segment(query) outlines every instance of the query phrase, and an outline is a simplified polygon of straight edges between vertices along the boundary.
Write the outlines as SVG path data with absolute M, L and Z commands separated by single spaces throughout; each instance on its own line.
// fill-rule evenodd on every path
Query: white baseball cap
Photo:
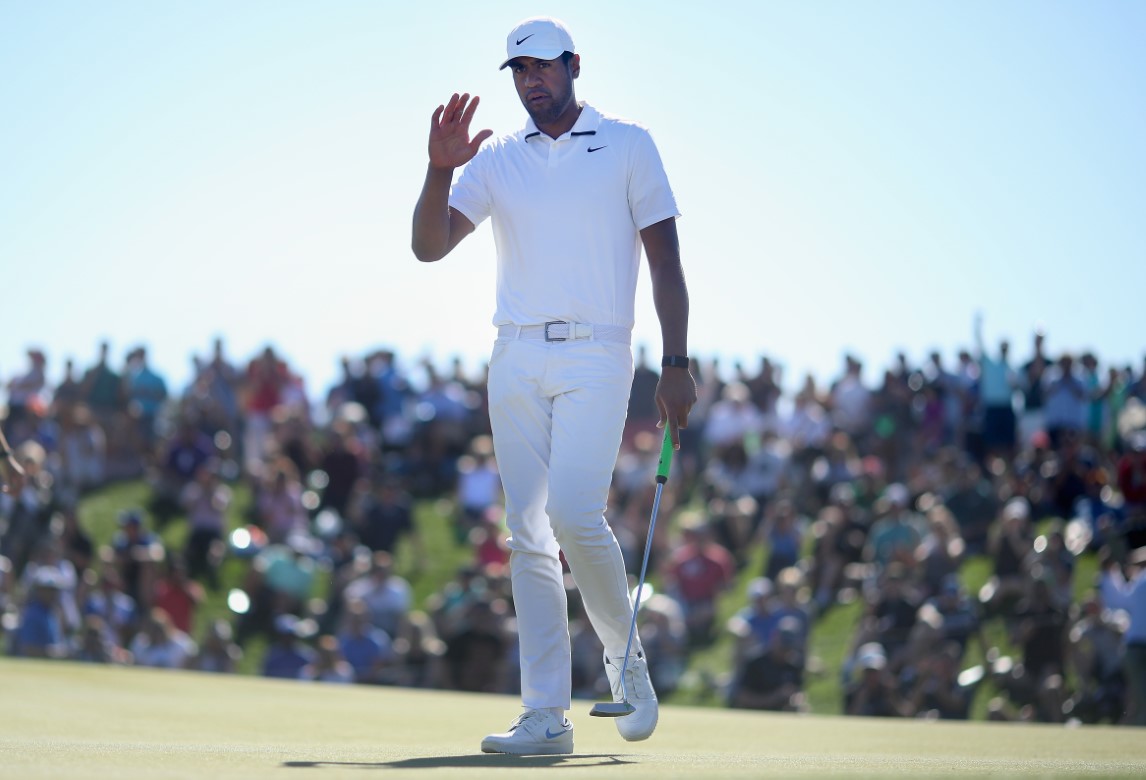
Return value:
M 554 60 L 567 51 L 573 53 L 575 49 L 571 36 L 564 23 L 557 19 L 549 17 L 534 17 L 522 21 L 509 32 L 506 43 L 506 59 L 498 69 L 504 69 L 513 58 L 520 57 L 532 57 L 543 60 Z

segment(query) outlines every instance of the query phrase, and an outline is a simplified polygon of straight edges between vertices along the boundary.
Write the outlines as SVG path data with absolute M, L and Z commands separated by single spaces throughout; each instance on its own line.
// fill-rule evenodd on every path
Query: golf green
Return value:
M 327 780 L 331 778 L 485 776 L 528 769 L 560 768 L 562 779 L 583 774 L 651 778 L 828 776 L 1146 776 L 1146 731 L 1136 728 L 933 722 L 788 715 L 680 707 L 663 707 L 658 732 L 645 743 L 626 743 L 617 736 L 612 720 L 588 717 L 590 702 L 575 702 L 576 753 L 572 756 L 522 757 L 481 754 L 477 748 L 484 733 L 503 729 L 519 709 L 511 697 L 265 680 L 258 678 L 5 659 L 0 660 L 0 778 L 276 778 L 280 780 Z

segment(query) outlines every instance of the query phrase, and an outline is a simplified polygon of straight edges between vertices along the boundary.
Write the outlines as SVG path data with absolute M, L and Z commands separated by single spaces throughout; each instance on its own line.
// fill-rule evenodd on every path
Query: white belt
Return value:
M 548 342 L 559 342 L 571 340 L 597 340 L 629 344 L 631 340 L 630 329 L 619 326 L 605 325 L 596 325 L 563 321 L 553 321 L 541 324 L 520 326 L 511 324 L 498 326 L 498 338 L 517 339 L 542 339 Z

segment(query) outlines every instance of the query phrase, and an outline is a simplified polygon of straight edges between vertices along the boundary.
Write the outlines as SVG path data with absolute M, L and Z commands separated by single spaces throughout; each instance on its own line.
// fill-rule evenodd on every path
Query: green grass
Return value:
M 632 780 L 675 778 L 792 776 L 907 777 L 933 776 L 1146 777 L 1146 742 L 1140 729 L 1105 727 L 1068 728 L 1045 725 L 987 724 L 787 715 L 675 706 L 663 706 L 657 732 L 648 742 L 624 743 L 616 734 L 612 720 L 587 717 L 587 703 L 574 708 L 576 754 L 556 757 L 519 757 L 481 754 L 477 748 L 483 734 L 503 727 L 519 706 L 514 697 L 361 686 L 345 686 L 60 662 L 0 659 L 0 685 L 7 706 L 0 708 L 0 776 L 33 780 L 64 778 L 135 780 L 198 778 L 261 780 L 390 777 L 532 776 L 530 770 L 562 769 L 561 778 L 617 776 Z

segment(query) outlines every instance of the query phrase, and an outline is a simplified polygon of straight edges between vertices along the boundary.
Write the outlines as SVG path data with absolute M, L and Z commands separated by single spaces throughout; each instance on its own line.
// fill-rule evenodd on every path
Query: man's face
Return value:
M 509 63 L 518 95 L 524 107 L 538 126 L 548 124 L 559 118 L 575 102 L 573 80 L 579 72 L 579 56 L 575 55 L 567 64 L 560 57 L 552 60 L 542 60 L 530 57 L 517 57 Z

